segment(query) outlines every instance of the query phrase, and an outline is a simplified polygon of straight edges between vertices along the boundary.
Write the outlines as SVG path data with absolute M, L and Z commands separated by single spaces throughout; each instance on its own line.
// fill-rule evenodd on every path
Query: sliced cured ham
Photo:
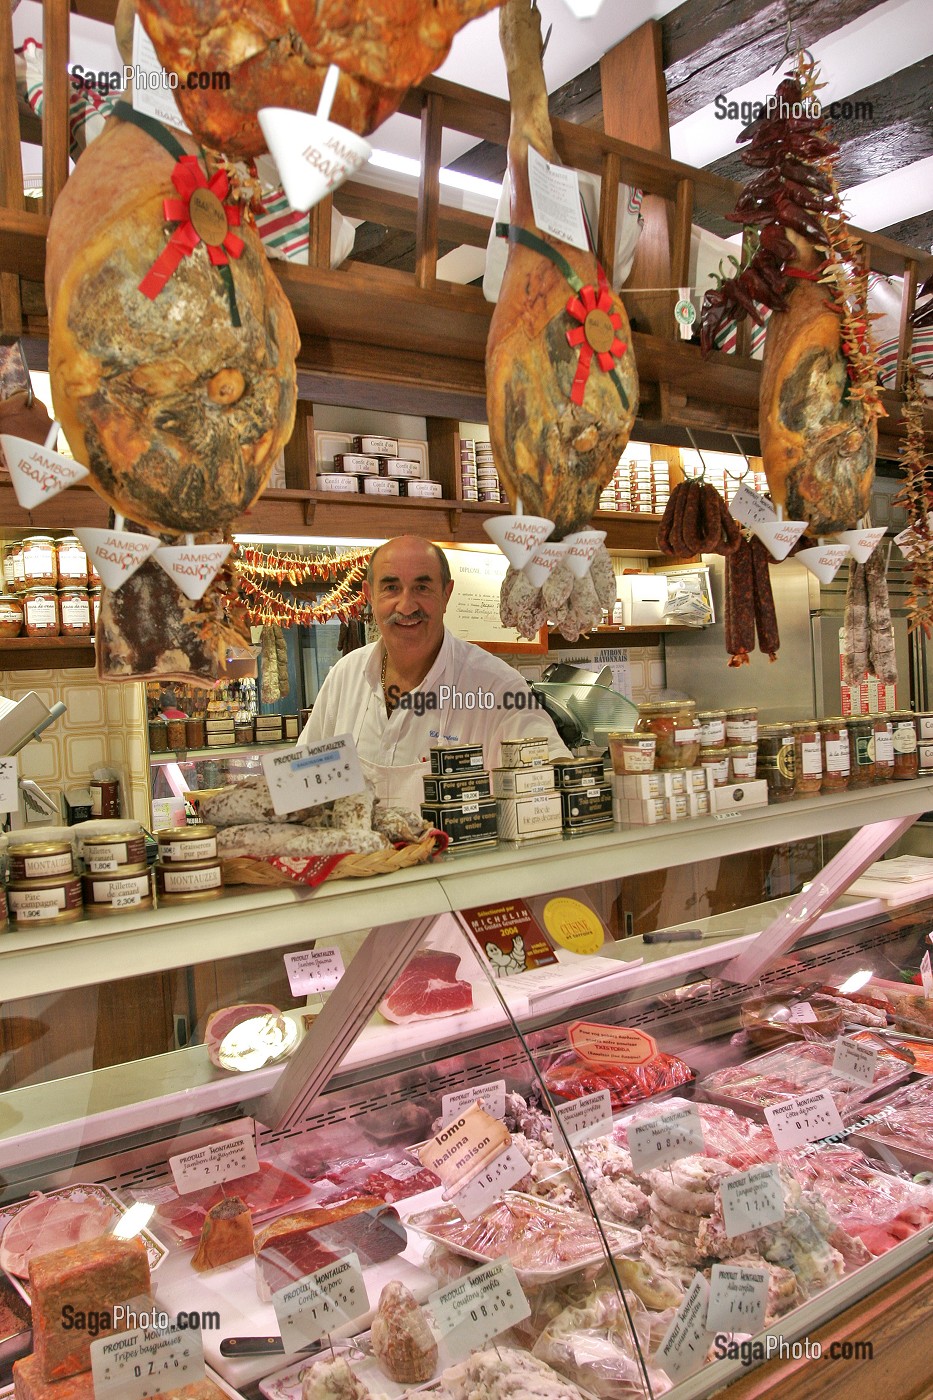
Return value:
M 228 1033 L 238 1025 L 247 1020 L 264 1015 L 281 1016 L 280 1009 L 271 1004 L 240 1004 L 229 1007 L 222 1008 L 210 1014 L 204 1029 L 204 1042 L 207 1047 L 209 1057 L 214 1066 L 221 1067 L 218 1055 L 221 1044 Z
M 43 1254 L 96 1238 L 111 1228 L 115 1218 L 113 1209 L 94 1200 L 78 1201 L 55 1196 L 39 1195 L 17 1213 L 6 1227 L 0 1239 L 0 1267 L 7 1273 L 23 1279 L 28 1277 L 30 1260 Z
M 397 1024 L 458 1014 L 471 1009 L 473 1004 L 472 987 L 470 983 L 457 977 L 460 959 L 456 954 L 433 950 L 423 950 L 416 953 L 379 1005 L 378 1010 L 388 1020 Z

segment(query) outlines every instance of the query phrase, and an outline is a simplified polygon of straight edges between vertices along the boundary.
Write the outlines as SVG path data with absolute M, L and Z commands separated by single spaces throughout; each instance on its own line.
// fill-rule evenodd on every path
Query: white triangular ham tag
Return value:
M 115 593 L 140 568 L 159 546 L 159 538 L 151 535 L 96 528 L 78 528 L 75 532 L 95 566 L 105 587 Z
M 231 551 L 232 544 L 186 544 L 177 546 L 162 546 L 156 550 L 155 559 L 172 579 L 183 594 L 193 600 L 199 600 L 204 595 L 223 565 Z
M 88 475 L 88 470 L 77 462 L 39 443 L 12 435 L 0 435 L 0 445 L 9 470 L 13 487 L 18 503 L 23 509 L 30 510 L 49 500 Z

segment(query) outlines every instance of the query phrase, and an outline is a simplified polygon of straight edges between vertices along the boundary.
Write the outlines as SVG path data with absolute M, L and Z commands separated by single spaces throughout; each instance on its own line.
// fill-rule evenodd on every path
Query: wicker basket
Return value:
M 441 833 L 431 830 L 418 842 L 410 843 L 398 849 L 389 848 L 368 854 L 346 854 L 324 879 L 363 878 L 387 874 L 428 862 L 437 851 L 445 848 L 446 842 Z M 224 883 L 228 885 L 249 885 L 269 887 L 300 887 L 300 883 L 260 858 L 235 858 L 222 861 Z

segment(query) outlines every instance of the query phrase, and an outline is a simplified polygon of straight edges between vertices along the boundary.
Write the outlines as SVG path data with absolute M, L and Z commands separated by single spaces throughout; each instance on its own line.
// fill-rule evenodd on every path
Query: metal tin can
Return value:
M 25 881 L 50 878 L 70 874 L 74 869 L 74 853 L 71 841 L 51 841 L 19 843 L 11 845 L 9 849 L 10 875 L 12 881 Z
M 497 801 L 497 820 L 500 840 L 521 841 L 559 836 L 562 828 L 561 807 L 561 794 L 553 792 L 508 797 Z
M 483 771 L 483 749 L 481 744 L 464 744 L 460 745 L 438 745 L 430 748 L 430 770 L 432 774 L 444 776 L 450 774 Z
M 556 760 L 553 765 L 556 787 L 561 790 L 568 789 L 599 787 L 603 784 L 605 770 L 602 756 L 595 758 L 578 758 L 567 760 Z
M 870 786 L 875 781 L 874 735 L 873 717 L 866 715 L 859 715 L 847 718 L 846 725 L 849 737 L 850 765 L 849 789 L 856 789 Z
M 137 868 L 146 864 L 146 848 L 144 835 L 140 832 L 127 831 L 118 833 L 87 836 L 81 840 L 81 852 L 87 869 L 94 874 L 118 871 L 125 867 Z
M 511 768 L 548 765 L 549 761 L 548 739 L 543 736 L 530 736 L 524 738 L 502 739 L 500 745 L 500 767 Z
M 223 892 L 223 878 L 220 860 L 215 858 L 187 863 L 157 864 L 155 868 L 157 888 L 160 902 L 168 904 L 217 898 Z
M 497 804 L 495 798 L 479 798 L 468 801 L 444 804 L 422 804 L 421 811 L 422 817 L 437 829 L 446 832 L 450 838 L 451 847 L 471 847 L 479 845 L 493 845 L 498 843 Z
M 178 828 L 167 828 L 156 832 L 159 850 L 159 860 L 164 864 L 170 864 L 174 867 L 215 860 L 217 856 L 217 829 L 208 823 Z
M 91 803 L 92 816 L 103 818 L 120 818 L 120 805 L 119 782 L 115 780 L 98 780 L 92 779 L 89 784 Z
M 426 776 L 422 779 L 424 791 L 424 799 L 426 803 L 458 803 L 491 796 L 490 774 L 484 770 L 461 774 L 442 776 Z
M 82 877 L 85 904 L 88 912 L 94 914 L 111 913 L 130 908 L 152 908 L 152 890 L 150 872 L 146 864 L 121 867 L 118 872 L 109 874 L 87 873 Z
M 81 878 L 73 873 L 45 879 L 37 879 L 11 882 L 8 888 L 8 900 L 11 920 L 14 926 L 74 922 L 83 915 L 83 906 Z

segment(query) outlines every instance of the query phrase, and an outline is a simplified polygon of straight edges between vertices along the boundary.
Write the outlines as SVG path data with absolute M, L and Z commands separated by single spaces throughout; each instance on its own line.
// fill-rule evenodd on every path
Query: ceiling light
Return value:
M 442 167 L 439 173 L 439 180 L 442 185 L 461 189 L 497 201 L 500 193 L 499 183 Z M 421 164 L 419 160 L 374 148 L 368 164 L 418 179 L 421 173 Z

